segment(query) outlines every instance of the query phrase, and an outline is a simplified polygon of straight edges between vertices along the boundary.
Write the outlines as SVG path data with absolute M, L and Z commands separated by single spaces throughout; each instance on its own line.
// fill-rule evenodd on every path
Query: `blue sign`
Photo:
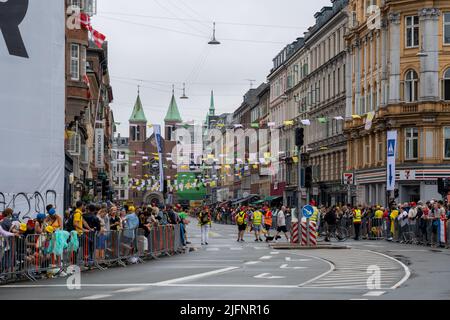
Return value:
M 395 149 L 396 140 L 394 139 L 389 139 L 388 142 L 388 157 L 394 157 L 395 155 L 395 151 L 396 147 Z
M 302 208 L 302 213 L 303 217 L 308 218 L 309 218 L 313 215 L 314 211 L 314 208 L 311 206 L 309 205 L 307 205 Z

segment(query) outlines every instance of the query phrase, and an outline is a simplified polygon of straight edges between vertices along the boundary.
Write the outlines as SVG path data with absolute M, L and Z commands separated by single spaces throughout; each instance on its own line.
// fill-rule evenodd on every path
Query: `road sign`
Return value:
M 303 217 L 307 218 L 308 219 L 312 216 L 314 212 L 314 208 L 312 206 L 308 205 L 307 205 L 303 207 L 302 210 Z

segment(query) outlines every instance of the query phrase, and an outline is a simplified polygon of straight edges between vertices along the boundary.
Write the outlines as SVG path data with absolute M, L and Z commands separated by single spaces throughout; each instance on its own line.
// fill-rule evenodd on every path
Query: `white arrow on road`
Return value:
M 273 276 L 269 273 L 263 273 L 261 274 L 260 274 L 256 276 L 254 276 L 254 278 L 263 279 L 277 279 L 286 278 L 283 276 Z
M 288 267 L 288 264 L 283 264 L 283 265 L 279 267 L 282 269 L 297 269 L 295 270 L 301 269 L 305 269 L 308 267 Z
M 289 262 L 307 262 L 312 260 L 310 259 L 293 259 L 290 257 L 285 257 L 285 260 Z

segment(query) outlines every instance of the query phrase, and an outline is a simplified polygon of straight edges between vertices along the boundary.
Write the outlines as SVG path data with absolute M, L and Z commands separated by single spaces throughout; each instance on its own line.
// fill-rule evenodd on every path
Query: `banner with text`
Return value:
M 16 0 L 14 1 L 0 1 L 0 65 L 0 212 L 6 207 L 11 207 L 22 222 L 34 217 L 37 212 L 45 212 L 45 205 L 50 204 L 54 205 L 58 214 L 63 215 L 64 170 L 65 160 L 64 146 L 65 92 L 65 28 L 64 1 L 44 0 L 34 1 Z
M 397 130 L 387 131 L 387 176 L 386 191 L 395 191 L 396 171 L 396 161 L 397 139 Z
M 102 128 L 96 128 L 95 131 L 95 164 L 96 168 L 104 168 L 104 129 Z

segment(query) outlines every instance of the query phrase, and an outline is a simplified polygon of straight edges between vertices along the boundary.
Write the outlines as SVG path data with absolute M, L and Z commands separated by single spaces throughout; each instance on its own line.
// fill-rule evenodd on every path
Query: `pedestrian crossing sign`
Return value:
M 396 141 L 394 139 L 390 139 L 389 141 L 388 139 L 388 157 L 394 157 L 395 155 L 395 145 Z

